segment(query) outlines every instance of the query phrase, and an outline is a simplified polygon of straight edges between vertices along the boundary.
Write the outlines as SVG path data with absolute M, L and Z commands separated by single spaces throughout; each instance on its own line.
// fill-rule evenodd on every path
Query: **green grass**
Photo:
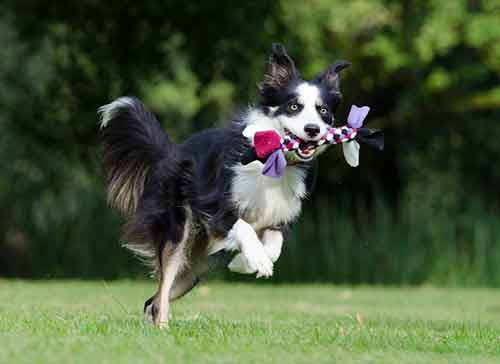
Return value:
M 0 280 L 0 363 L 85 363 L 287 363 L 426 363 L 500 363 L 500 291 L 484 289 L 395 288 L 343 287 L 323 285 L 286 286 L 210 283 L 199 287 L 188 296 L 173 305 L 173 318 L 168 331 L 160 331 L 142 323 L 142 303 L 154 289 L 153 283 L 126 281 L 108 283 L 71 281 L 33 282 Z

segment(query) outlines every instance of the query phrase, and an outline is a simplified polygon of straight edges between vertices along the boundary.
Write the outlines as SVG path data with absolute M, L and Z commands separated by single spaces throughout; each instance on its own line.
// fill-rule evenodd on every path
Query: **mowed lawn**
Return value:
M 46 363 L 260 363 L 426 363 L 500 363 L 500 291 L 483 289 L 446 289 L 428 288 L 344 287 L 325 285 L 268 285 L 217 283 L 206 283 L 181 300 L 174 303 L 170 328 L 163 331 L 144 325 L 142 319 L 142 304 L 155 288 L 151 282 L 120 281 L 116 282 L 44 281 L 37 282 L 0 280 L 0 363 L 10 364 L 23 363 L 35 364 Z

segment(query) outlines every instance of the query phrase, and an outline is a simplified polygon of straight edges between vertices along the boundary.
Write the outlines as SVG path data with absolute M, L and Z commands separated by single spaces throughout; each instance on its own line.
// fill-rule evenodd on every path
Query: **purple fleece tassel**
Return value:
M 356 105 L 352 105 L 348 116 L 348 120 L 347 123 L 350 127 L 358 129 L 362 127 L 364 119 L 365 119 L 370 109 L 368 106 L 358 107 Z
M 284 153 L 280 148 L 271 153 L 268 157 L 265 164 L 263 169 L 262 174 L 269 177 L 277 178 L 281 177 L 284 173 L 287 163 L 285 158 Z

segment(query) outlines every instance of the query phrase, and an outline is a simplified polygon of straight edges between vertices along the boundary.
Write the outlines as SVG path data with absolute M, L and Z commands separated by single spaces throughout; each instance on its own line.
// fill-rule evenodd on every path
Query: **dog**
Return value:
M 280 256 L 285 233 L 301 212 L 302 202 L 309 193 L 314 169 L 314 159 L 326 148 L 315 144 L 334 122 L 334 114 L 342 98 L 340 90 L 340 72 L 351 64 L 345 61 L 337 61 L 310 81 L 302 79 L 292 59 L 281 44 L 273 44 L 263 79 L 258 85 L 259 97 L 254 104 L 235 114 L 227 127 L 208 129 L 195 134 L 181 144 L 174 144 L 163 131 L 154 115 L 135 97 L 122 97 L 99 108 L 100 135 L 103 154 L 103 168 L 106 179 L 109 203 L 126 215 L 127 220 L 122 238 L 126 247 L 154 266 L 159 283 L 157 291 L 144 305 L 146 319 L 161 328 L 168 326 L 169 303 L 190 291 L 211 267 L 211 258 L 222 252 L 230 254 L 229 268 L 239 272 L 256 274 L 256 278 L 272 276 L 274 263 Z M 293 134 L 303 141 L 292 156 L 283 176 L 279 179 L 262 176 L 262 163 L 258 160 L 243 166 L 241 157 L 251 148 L 255 132 L 274 128 L 280 135 Z

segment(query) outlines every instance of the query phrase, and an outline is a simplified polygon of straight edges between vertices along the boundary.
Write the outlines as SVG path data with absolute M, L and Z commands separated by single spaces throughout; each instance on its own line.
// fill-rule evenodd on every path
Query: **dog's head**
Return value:
M 335 112 L 342 98 L 340 90 L 340 71 L 349 66 L 350 62 L 342 61 L 337 61 L 310 81 L 303 80 L 295 66 L 294 62 L 281 44 L 273 44 L 263 81 L 259 83 L 260 103 L 266 114 L 267 118 L 272 119 L 272 123 L 279 132 L 283 134 L 292 134 L 298 137 L 303 141 L 296 153 L 296 158 L 300 161 L 309 161 L 324 148 L 317 147 L 316 142 L 327 132 L 327 128 L 333 124 Z

